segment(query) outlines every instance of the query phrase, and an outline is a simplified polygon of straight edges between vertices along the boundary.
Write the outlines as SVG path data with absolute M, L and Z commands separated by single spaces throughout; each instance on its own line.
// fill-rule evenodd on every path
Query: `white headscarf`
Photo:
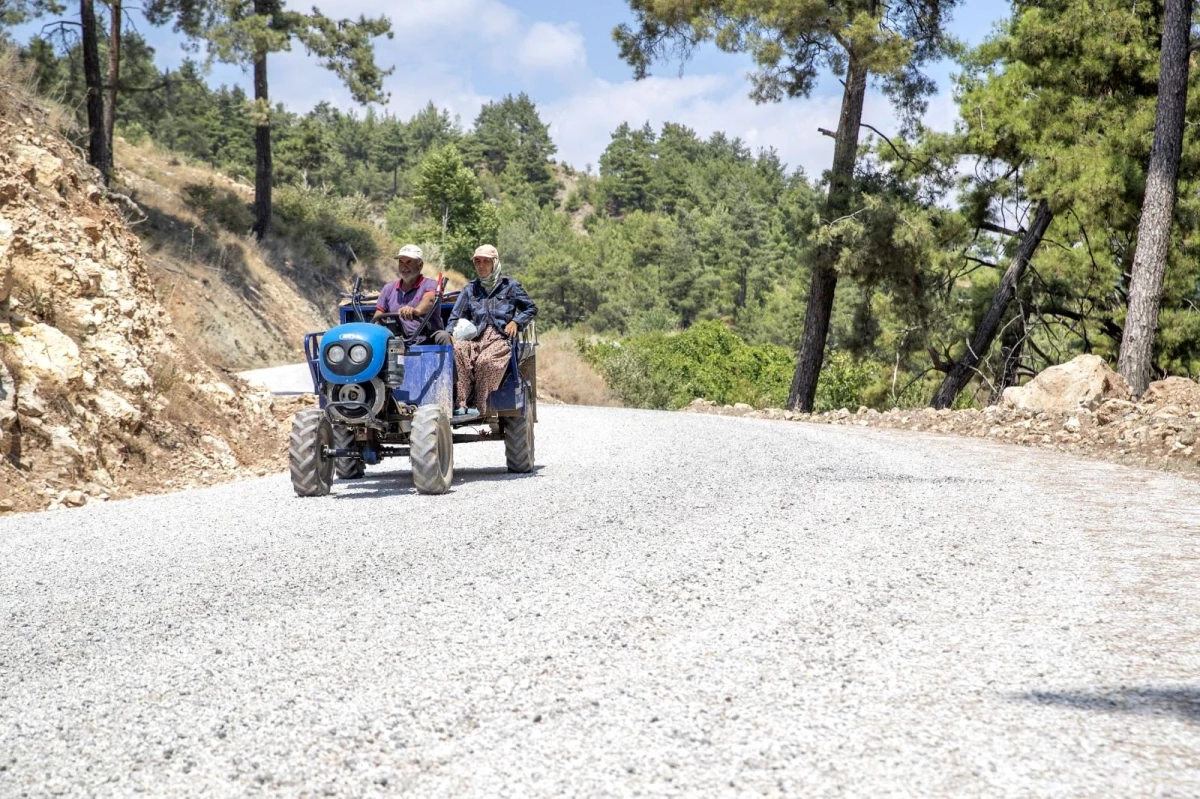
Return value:
M 481 277 L 479 279 L 486 291 L 490 294 L 495 288 L 501 276 L 502 268 L 499 259 L 492 259 L 493 265 L 493 269 L 487 278 Z

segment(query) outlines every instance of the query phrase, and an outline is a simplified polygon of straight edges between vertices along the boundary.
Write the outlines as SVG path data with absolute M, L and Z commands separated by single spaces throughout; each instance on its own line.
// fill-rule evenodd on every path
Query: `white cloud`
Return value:
M 421 47 L 437 43 L 434 38 L 449 34 L 470 33 L 479 41 L 510 37 L 519 32 L 521 20 L 519 12 L 499 0 L 410 0 L 399 4 L 392 0 L 341 0 L 334 11 L 326 10 L 332 15 L 349 17 L 382 15 L 391 18 L 397 36 L 411 46 Z
M 584 38 L 575 23 L 557 24 L 538 22 L 530 27 L 516 51 L 517 64 L 527 71 L 548 72 L 564 75 L 585 70 L 587 66 L 587 60 Z

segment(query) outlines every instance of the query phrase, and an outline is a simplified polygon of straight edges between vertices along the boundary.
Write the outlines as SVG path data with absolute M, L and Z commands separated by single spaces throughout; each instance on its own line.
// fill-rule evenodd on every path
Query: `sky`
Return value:
M 789 166 L 802 168 L 811 176 L 819 176 L 832 160 L 833 140 L 818 133 L 816 128 L 836 129 L 842 86 L 831 76 L 821 81 L 810 97 L 757 106 L 748 96 L 750 63 L 746 56 L 722 53 L 709 45 L 685 65 L 662 63 L 647 80 L 634 81 L 630 67 L 620 60 L 611 33 L 615 26 L 633 19 L 625 0 L 410 0 L 342 0 L 321 9 L 335 17 L 388 16 L 393 22 L 394 38 L 376 41 L 377 62 L 395 71 L 384 83 L 390 95 L 386 109 L 406 119 L 430 101 L 458 116 L 468 128 L 483 103 L 524 91 L 533 99 L 558 148 L 557 159 L 577 167 L 596 166 L 612 132 L 622 121 L 638 126 L 647 121 L 657 128 L 665 121 L 687 124 L 704 137 L 718 130 L 742 139 L 753 148 L 774 148 Z M 356 106 L 333 74 L 321 68 L 299 48 L 272 57 L 269 64 L 272 99 L 301 114 L 323 100 L 349 111 Z M 968 0 L 955 10 L 950 33 L 969 44 L 979 43 L 1010 8 L 1003 0 Z M 168 29 L 150 27 L 135 11 L 129 22 L 155 47 L 159 67 L 176 67 L 189 55 L 179 37 Z M 953 125 L 954 107 L 949 93 L 952 64 L 940 63 L 927 70 L 940 86 L 925 117 L 928 125 L 946 131 Z M 895 118 L 882 94 L 873 90 L 866 100 L 863 121 L 887 133 L 895 132 Z M 208 76 L 211 83 L 240 84 L 250 90 L 249 76 L 236 66 L 215 65 Z M 15 36 L 23 40 L 41 25 L 19 28 Z

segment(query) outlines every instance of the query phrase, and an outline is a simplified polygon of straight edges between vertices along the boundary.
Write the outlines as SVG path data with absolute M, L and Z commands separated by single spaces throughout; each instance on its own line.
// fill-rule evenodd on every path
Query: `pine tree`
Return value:
M 146 10 L 148 19 L 159 24 L 174 18 L 178 30 L 205 43 L 211 56 L 223 62 L 253 66 L 256 165 L 255 170 L 255 222 L 253 231 L 260 240 L 270 227 L 273 172 L 270 99 L 268 77 L 268 58 L 271 53 L 289 50 L 294 42 L 298 42 L 325 67 L 334 72 L 345 84 L 356 101 L 364 104 L 383 101 L 382 80 L 391 72 L 382 70 L 375 64 L 373 38 L 384 35 L 391 37 L 391 24 L 387 17 L 334 20 L 314 10 L 310 13 L 289 11 L 281 0 L 151 0 Z
M 539 204 L 546 204 L 553 199 L 556 189 L 554 176 L 550 166 L 550 160 L 557 150 L 550 137 L 548 126 L 541 121 L 535 105 L 523 91 L 515 97 L 508 95 L 499 101 L 485 104 L 477 115 L 469 146 L 472 157 L 484 165 L 494 175 L 502 175 L 512 167 L 521 180 L 531 188 Z
M 1192 0 L 1166 0 L 1160 60 L 1159 90 L 1153 143 L 1150 155 L 1146 187 L 1133 266 L 1126 321 L 1120 352 L 1119 369 L 1135 395 L 1140 396 L 1149 386 L 1153 357 L 1153 348 L 1166 269 L 1182 148 L 1187 100 Z
M 648 123 L 638 130 L 634 130 L 626 123 L 622 123 L 613 133 L 610 143 L 600 158 L 601 190 L 607 212 L 611 215 L 623 215 L 636 210 L 648 211 L 653 209 L 656 134 Z
M 637 18 L 637 29 L 622 25 L 613 32 L 623 58 L 634 67 L 636 77 L 644 77 L 653 61 L 675 57 L 686 60 L 701 42 L 711 41 L 727 52 L 750 52 L 758 69 L 751 77 L 755 101 L 768 102 L 808 95 L 824 67 L 843 78 L 844 89 L 824 217 L 828 223 L 849 214 L 854 198 L 854 170 L 868 75 L 878 76 L 904 116 L 913 119 L 924 109 L 923 97 L 933 89 L 933 83 L 918 71 L 921 65 L 945 50 L 941 24 L 956 0 L 907 0 L 887 5 L 872 0 L 680 0 L 668 4 L 647 0 L 628 0 Z M 812 410 L 827 339 L 838 277 L 834 262 L 840 249 L 832 237 L 818 250 L 813 269 L 803 338 L 789 401 L 791 408 Z

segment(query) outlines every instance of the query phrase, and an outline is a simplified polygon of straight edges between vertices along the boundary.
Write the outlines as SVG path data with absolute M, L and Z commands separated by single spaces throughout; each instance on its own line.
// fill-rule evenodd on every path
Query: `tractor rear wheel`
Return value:
M 337 477 L 341 479 L 355 479 L 362 478 L 365 473 L 365 463 L 360 458 L 341 457 L 335 459 L 335 472 Z M 354 433 L 351 428 L 339 425 L 333 428 L 334 447 L 338 449 L 352 449 L 355 445 Z
M 326 456 L 325 449 L 333 445 L 333 430 L 323 411 L 319 409 L 306 409 L 298 412 L 294 417 L 289 442 L 289 468 L 293 487 L 297 495 L 303 497 L 325 496 L 330 493 L 335 459 Z
M 453 478 L 453 441 L 449 415 L 438 405 L 420 406 L 414 416 L 410 440 L 410 453 L 413 481 L 420 494 L 442 494 L 449 491 Z
M 508 471 L 519 473 L 533 472 L 535 460 L 534 423 L 535 408 L 531 404 L 527 406 L 525 416 L 504 418 L 504 427 L 505 452 Z

